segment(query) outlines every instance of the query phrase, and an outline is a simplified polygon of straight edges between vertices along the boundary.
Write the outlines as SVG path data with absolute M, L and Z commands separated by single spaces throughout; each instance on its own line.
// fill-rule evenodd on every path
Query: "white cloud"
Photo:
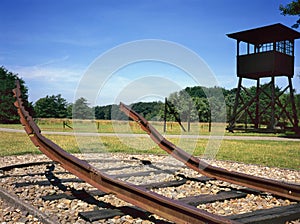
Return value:
M 65 56 L 61 58 L 55 58 L 40 64 L 29 66 L 16 66 L 10 69 L 15 72 L 19 74 L 19 76 L 25 79 L 30 80 L 35 79 L 35 80 L 39 79 L 44 80 L 56 82 L 61 80 L 72 81 L 77 78 L 81 75 L 83 70 L 78 68 L 72 68 L 68 67 L 65 65 L 61 66 L 57 66 L 57 64 L 60 64 L 68 59 L 68 56 Z
M 66 80 L 71 81 L 78 75 L 76 72 L 62 68 L 44 67 L 37 66 L 34 66 L 30 67 L 17 67 L 13 70 L 16 71 L 20 76 L 20 77 L 26 80 L 46 80 L 52 82 L 57 82 L 61 80 Z
M 55 67 L 54 65 L 58 62 L 65 58 L 60 59 L 54 59 L 45 63 L 37 65 L 31 66 L 20 66 L 10 67 L 9 70 L 13 72 L 18 74 L 25 82 L 29 90 L 29 101 L 35 102 L 40 98 L 44 97 L 47 95 L 54 95 L 61 94 L 69 102 L 73 102 L 74 94 L 79 81 L 83 73 L 84 69 L 77 67 Z
M 100 104 L 108 104 L 113 103 L 118 104 L 119 102 L 123 102 L 129 104 L 134 102 L 159 100 L 163 101 L 165 96 L 166 97 L 172 92 L 178 91 L 184 89 L 179 84 L 169 78 L 166 77 L 149 75 L 149 76 L 144 75 L 144 76 L 138 78 L 130 79 L 125 77 L 117 76 L 111 78 L 108 82 L 104 84 L 99 93 L 97 103 Z

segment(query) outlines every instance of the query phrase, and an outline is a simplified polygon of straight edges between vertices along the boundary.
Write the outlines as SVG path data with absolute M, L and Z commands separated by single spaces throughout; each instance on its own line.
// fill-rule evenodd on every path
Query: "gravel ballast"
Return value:
M 49 172 L 50 164 L 44 164 L 23 168 L 18 168 L 0 173 L 0 187 L 14 194 L 25 202 L 41 211 L 58 223 L 88 223 L 77 215 L 81 212 L 93 211 L 99 209 L 99 202 L 108 204 L 115 207 L 126 206 L 131 206 L 130 204 L 121 200 L 110 194 L 106 195 L 94 196 L 96 203 L 88 203 L 82 200 L 63 198 L 53 201 L 42 200 L 42 196 L 58 194 L 62 194 L 67 189 L 92 191 L 97 189 L 85 183 L 78 181 L 63 182 L 61 186 L 56 186 L 44 184 L 47 180 L 45 173 Z M 131 183 L 140 185 L 165 181 L 173 181 L 180 180 L 180 176 L 174 174 L 185 175 L 191 177 L 200 177 L 201 175 L 194 171 L 186 168 L 181 164 L 169 156 L 149 155 L 131 155 L 114 153 L 116 154 L 77 154 L 76 156 L 83 159 L 89 160 L 91 164 L 106 173 L 112 175 L 124 175 L 118 179 Z M 222 202 L 217 202 L 197 205 L 197 207 L 219 215 L 230 215 L 239 214 L 256 210 L 288 205 L 295 204 L 293 201 L 277 198 L 269 194 L 263 195 L 248 194 L 245 198 L 226 200 Z M 274 168 L 223 161 L 207 161 L 212 165 L 221 167 L 230 170 L 296 184 L 300 184 L 300 170 L 294 170 Z M 240 187 L 220 181 L 213 180 L 203 183 L 190 181 L 178 187 L 170 187 L 155 189 L 151 190 L 170 198 L 176 199 L 203 194 L 216 194 L 221 191 L 229 191 L 234 187 L 238 188 Z M 16 206 L 8 204 L 0 197 L 0 223 L 44 223 L 35 215 L 22 210 Z M 45 155 L 24 155 L 22 156 L 16 156 L 0 157 L 0 161 L 1 167 L 17 164 L 35 162 L 50 161 Z M 152 219 L 161 219 L 155 215 L 148 219 L 133 217 L 129 215 L 122 215 L 107 219 L 103 219 L 92 223 L 154 223 Z M 58 179 L 68 179 L 72 180 L 75 176 L 66 172 L 62 167 L 56 164 L 53 173 Z M 126 176 L 125 173 L 134 173 L 136 172 L 144 172 L 148 174 L 146 178 L 142 176 Z M 157 170 L 168 170 L 168 172 L 157 173 Z M 300 220 L 296 220 L 290 223 L 299 224 Z M 124 167 L 124 169 L 112 169 L 120 166 Z

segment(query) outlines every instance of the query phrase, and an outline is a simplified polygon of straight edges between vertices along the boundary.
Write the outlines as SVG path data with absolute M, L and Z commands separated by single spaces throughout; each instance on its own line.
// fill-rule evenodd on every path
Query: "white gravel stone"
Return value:
M 46 165 L 42 165 L 26 168 L 20 168 L 5 172 L 0 174 L 0 186 L 17 195 L 22 199 L 54 218 L 60 223 L 75 223 L 82 224 L 87 223 L 78 216 L 79 212 L 96 210 L 96 205 L 92 205 L 77 199 L 72 200 L 66 199 L 61 199 L 54 201 L 42 201 L 41 197 L 47 195 L 51 195 L 64 192 L 53 185 L 45 186 L 32 185 L 17 188 L 12 184 L 15 182 L 21 182 L 36 183 L 47 180 L 44 174 L 40 175 L 31 176 L 27 174 L 42 173 L 47 170 Z M 103 160 L 99 162 L 95 161 L 90 163 L 108 174 L 114 175 L 137 172 L 152 172 L 149 176 L 121 178 L 121 180 L 136 184 L 143 184 L 175 180 L 182 179 L 174 174 L 179 174 L 191 177 L 199 177 L 202 175 L 185 167 L 177 161 L 168 156 L 152 155 L 148 155 L 108 154 L 78 154 L 75 156 L 87 160 L 94 159 Z M 228 215 L 248 212 L 254 210 L 292 204 L 292 201 L 279 199 L 269 195 L 263 196 L 249 194 L 244 198 L 228 200 L 206 204 L 201 204 L 197 207 L 219 215 Z M 223 161 L 207 161 L 212 165 L 221 167 L 227 170 L 241 172 L 286 182 L 300 184 L 300 170 L 294 170 L 274 168 Z M 172 187 L 156 189 L 151 189 L 155 192 L 170 198 L 176 199 L 203 194 L 216 194 L 221 191 L 228 191 L 232 188 L 240 188 L 242 187 L 220 181 L 211 181 L 204 183 L 189 181 L 187 183 L 178 187 Z M 19 222 L 28 223 L 41 223 L 36 217 L 9 206 L 0 199 L 0 223 L 15 223 Z M 50 161 L 45 155 L 24 155 L 18 156 L 0 157 L 0 162 L 1 166 L 5 166 L 31 162 Z M 105 220 L 100 220 L 94 223 L 138 223 L 147 224 L 152 222 L 148 220 L 144 220 L 127 215 Z M 116 207 L 132 205 L 119 199 L 110 194 L 102 197 L 95 196 L 96 199 L 110 204 Z M 96 189 L 86 183 L 68 182 L 63 185 L 79 190 L 84 189 L 87 191 Z M 66 171 L 58 165 L 55 165 L 54 175 L 59 178 L 75 178 L 75 176 L 69 173 L 62 173 Z M 150 160 L 152 164 L 144 165 L 140 160 Z M 158 169 L 171 171 L 157 174 L 155 173 Z M 300 220 L 295 220 L 289 224 L 299 224 Z M 113 169 L 121 166 L 127 169 Z M 6 175 L 13 175 L 10 177 L 3 177 Z M 154 217 L 158 218 L 155 214 Z

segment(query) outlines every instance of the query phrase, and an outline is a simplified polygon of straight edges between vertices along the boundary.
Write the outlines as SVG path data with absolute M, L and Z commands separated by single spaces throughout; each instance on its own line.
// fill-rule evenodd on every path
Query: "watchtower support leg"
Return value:
M 232 131 L 232 130 L 234 127 L 236 121 L 237 113 L 236 115 L 237 111 L 237 108 L 239 103 L 240 91 L 242 87 L 242 77 L 239 77 L 238 86 L 236 94 L 234 107 L 233 109 L 233 113 L 231 117 L 229 125 L 228 130 Z
M 275 78 L 273 75 L 271 78 L 271 117 L 270 126 L 269 128 L 273 130 L 274 128 L 275 130 L 275 124 L 276 126 L 275 121 Z
M 256 95 L 255 98 L 256 96 L 256 105 L 255 120 L 255 129 L 258 129 L 259 127 L 260 122 L 259 107 L 260 109 L 259 104 L 259 96 L 260 90 L 259 92 L 260 84 L 260 78 L 257 79 Z
M 290 90 L 289 90 L 290 92 L 290 96 L 292 107 L 293 116 L 294 122 L 293 126 L 295 131 L 298 133 L 300 133 L 300 129 L 298 125 L 299 121 L 297 116 L 296 103 L 295 105 L 294 91 L 293 89 L 291 77 L 288 77 L 289 86 Z

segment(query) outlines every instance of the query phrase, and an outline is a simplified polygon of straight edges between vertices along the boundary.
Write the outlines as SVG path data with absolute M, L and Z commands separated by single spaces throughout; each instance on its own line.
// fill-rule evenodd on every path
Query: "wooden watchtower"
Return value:
M 294 131 L 299 132 L 298 121 L 292 83 L 292 79 L 294 75 L 294 40 L 300 38 L 300 33 L 281 24 L 275 24 L 248 30 L 226 35 L 230 38 L 237 40 L 237 75 L 239 79 L 236 94 L 235 101 L 231 117 L 229 121 L 228 131 L 232 131 L 239 128 L 235 124 L 241 117 L 246 116 L 253 125 L 250 129 L 254 131 L 269 131 L 274 132 L 278 130 L 276 125 L 284 123 L 289 124 Z M 256 90 L 254 96 L 242 85 L 243 79 L 250 79 L 256 81 Z M 287 85 L 283 90 L 275 91 L 275 78 L 280 77 L 287 77 Z M 268 122 L 261 123 L 262 114 L 270 113 Z M 281 100 L 282 94 L 289 91 L 289 99 L 283 103 Z M 270 78 L 270 82 L 262 87 L 260 83 L 261 79 L 265 79 Z M 260 96 L 270 99 L 267 104 L 260 103 Z M 286 110 L 287 106 L 292 107 L 292 113 Z M 242 91 L 247 100 L 240 95 Z M 285 124 L 281 129 L 286 129 Z

